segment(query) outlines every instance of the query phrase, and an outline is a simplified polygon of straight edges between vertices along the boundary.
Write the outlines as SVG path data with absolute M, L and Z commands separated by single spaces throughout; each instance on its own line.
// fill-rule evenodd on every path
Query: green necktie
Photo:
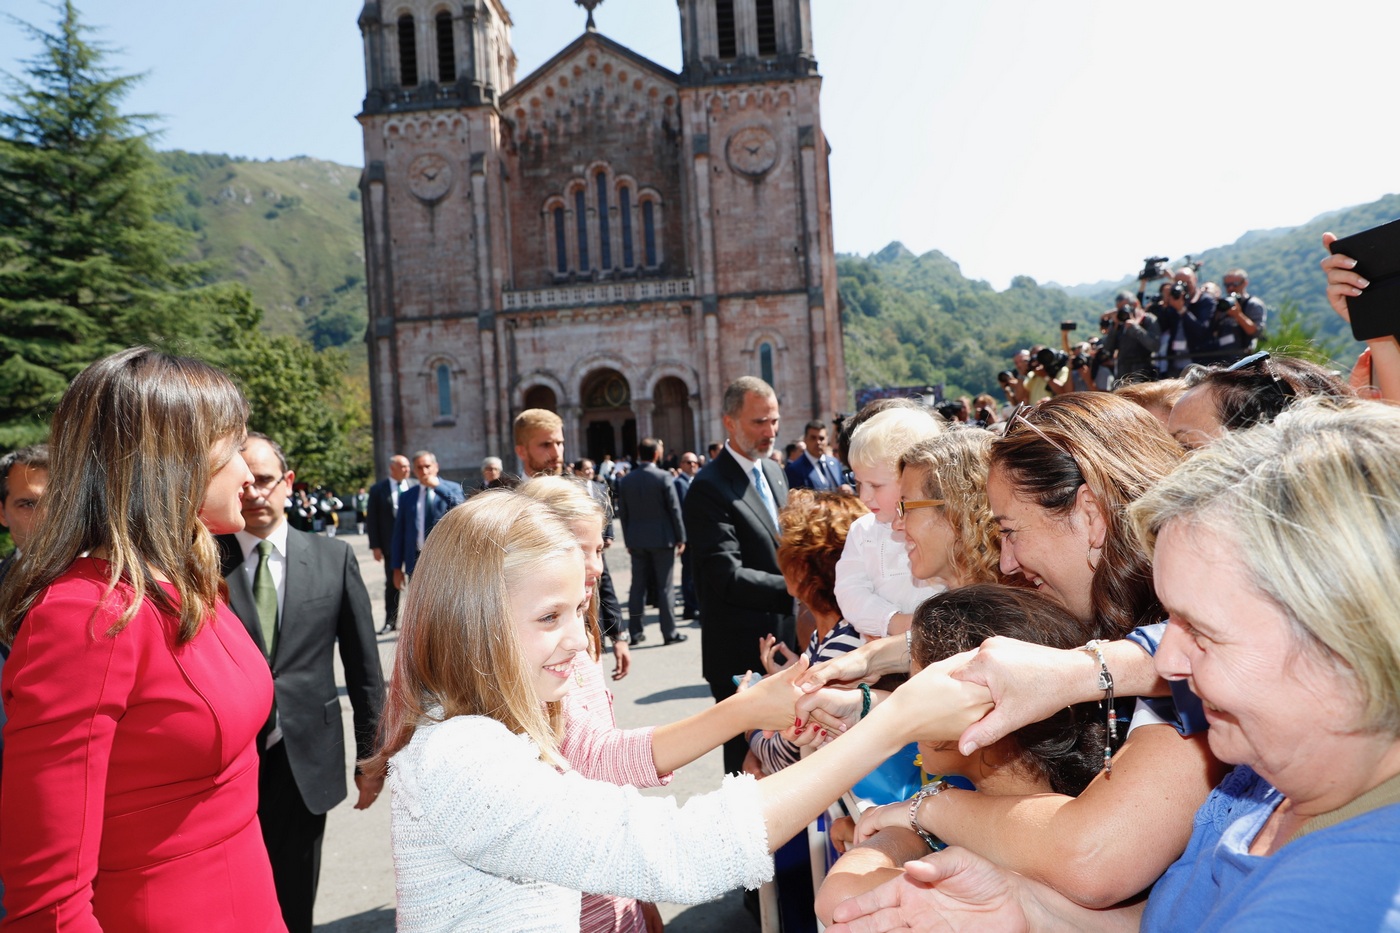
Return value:
M 274 655 L 277 630 L 278 600 L 269 565 L 269 559 L 274 547 L 271 542 L 264 540 L 257 545 L 259 560 L 254 579 L 253 594 L 264 640 L 266 655 L 270 658 Z

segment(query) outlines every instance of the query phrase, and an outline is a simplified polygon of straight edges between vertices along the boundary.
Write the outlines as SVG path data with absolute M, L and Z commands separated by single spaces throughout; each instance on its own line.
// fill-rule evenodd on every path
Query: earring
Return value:
M 1086 553 L 1086 562 L 1091 572 L 1097 572 L 1097 565 L 1094 559 L 1094 552 L 1097 550 L 1094 546 L 1090 545 Z

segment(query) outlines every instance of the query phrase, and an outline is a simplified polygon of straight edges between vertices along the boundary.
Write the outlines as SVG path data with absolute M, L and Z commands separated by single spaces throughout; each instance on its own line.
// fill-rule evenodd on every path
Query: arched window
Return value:
M 456 71 L 452 16 L 448 11 L 442 11 L 437 14 L 435 18 L 438 72 L 440 84 L 450 84 L 456 81 Z
M 755 6 L 756 12 L 756 27 L 758 52 L 760 56 L 776 55 L 777 51 L 777 36 L 774 0 L 756 0 Z
M 578 243 L 579 271 L 586 272 L 591 271 L 588 242 L 588 231 L 586 198 L 584 190 L 581 186 L 575 192 L 574 205 Z
M 658 264 L 659 252 L 657 246 L 656 219 L 656 202 L 650 199 L 642 201 L 642 218 L 644 245 L 644 262 L 647 267 L 655 268 Z
M 632 234 L 632 200 L 630 187 L 624 185 L 619 188 L 621 235 L 623 259 L 623 268 L 628 269 L 634 268 L 635 262 Z
M 453 414 L 451 388 L 451 374 L 449 366 L 442 362 L 436 368 L 436 383 L 438 399 L 439 418 L 450 418 Z
M 600 170 L 596 175 L 597 200 L 600 246 L 600 268 L 605 271 L 611 270 L 612 264 L 610 234 L 610 222 L 608 206 L 608 184 L 605 172 Z
M 718 46 L 718 59 L 734 59 L 737 55 L 737 38 L 734 0 L 716 0 L 716 30 Z
M 556 269 L 557 273 L 564 274 L 568 272 L 568 259 L 566 243 L 566 226 L 565 211 L 562 205 L 554 207 L 552 212 Z
M 403 87 L 415 87 L 418 83 L 418 75 L 416 49 L 416 36 L 414 18 L 409 14 L 404 14 L 397 21 L 400 74 L 400 82 Z
M 766 341 L 760 344 L 759 349 L 760 377 L 770 386 L 774 386 L 773 363 L 773 345 Z

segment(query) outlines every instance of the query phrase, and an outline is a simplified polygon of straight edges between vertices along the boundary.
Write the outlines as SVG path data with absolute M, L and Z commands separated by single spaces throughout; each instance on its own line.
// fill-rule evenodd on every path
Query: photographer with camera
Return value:
M 1026 380 L 1028 396 L 1032 404 L 1055 395 L 1064 395 L 1074 391 L 1070 377 L 1070 357 L 1065 353 L 1040 345 L 1031 347 L 1032 361 L 1031 374 Z
M 1115 374 L 1116 384 L 1154 380 L 1156 373 L 1152 361 L 1161 337 L 1161 328 L 1156 315 L 1148 311 L 1128 292 L 1119 292 L 1113 323 L 1104 341 L 1104 350 L 1117 354 Z
M 1030 371 L 1030 351 L 1026 349 L 1020 349 L 1013 356 L 1014 369 L 999 371 L 996 378 L 1006 397 L 1009 405 L 1013 406 L 1029 401 L 1027 386 L 1027 378 Z
M 1178 271 L 1176 279 L 1168 285 L 1163 285 L 1160 307 L 1156 309 L 1162 336 L 1163 372 L 1169 377 L 1175 377 L 1196 360 L 1192 357 L 1199 355 L 1204 363 L 1209 360 L 1214 347 L 1210 326 L 1215 312 L 1215 300 L 1196 286 L 1194 271 L 1187 268 Z
M 1248 293 L 1248 279 L 1244 269 L 1235 268 L 1226 273 L 1223 281 L 1225 293 L 1216 304 L 1211 329 L 1217 349 L 1212 361 L 1222 365 L 1230 365 L 1252 353 L 1263 333 L 1266 317 L 1266 308 L 1262 301 Z
M 1069 335 L 1078 325 L 1074 322 L 1061 322 L 1061 350 L 1069 360 L 1070 372 L 1070 385 L 1072 391 L 1094 391 L 1097 387 L 1094 382 L 1097 366 L 1098 347 L 1088 342 L 1082 342 L 1071 345 Z

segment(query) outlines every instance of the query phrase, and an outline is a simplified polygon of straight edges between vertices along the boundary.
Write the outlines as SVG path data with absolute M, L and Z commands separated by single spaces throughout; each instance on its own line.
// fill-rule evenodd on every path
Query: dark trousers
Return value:
M 384 601 L 385 609 L 385 624 L 391 628 L 396 628 L 400 596 L 400 591 L 395 587 L 393 579 L 393 570 L 387 566 L 389 562 L 385 561 L 385 571 L 386 577 Z
M 698 609 L 695 587 L 693 569 L 690 550 L 687 548 L 681 555 L 681 580 L 682 618 L 692 619 L 697 615 Z
M 263 753 L 260 764 L 258 815 L 274 878 L 276 892 L 284 921 L 290 933 L 312 933 L 314 903 L 318 884 L 326 815 L 310 813 L 297 787 L 288 762 L 285 742 L 279 742 Z
M 649 589 L 657 594 L 660 626 L 663 637 L 668 640 L 676 635 L 673 586 L 675 547 L 629 548 L 632 570 L 628 612 L 630 634 L 635 636 L 643 633 L 643 619 L 647 593 Z
M 741 772 L 750 746 L 743 733 L 725 742 L 723 748 L 724 773 L 728 774 Z M 723 681 L 709 681 L 711 692 L 717 703 L 737 693 L 737 685 L 730 679 Z

